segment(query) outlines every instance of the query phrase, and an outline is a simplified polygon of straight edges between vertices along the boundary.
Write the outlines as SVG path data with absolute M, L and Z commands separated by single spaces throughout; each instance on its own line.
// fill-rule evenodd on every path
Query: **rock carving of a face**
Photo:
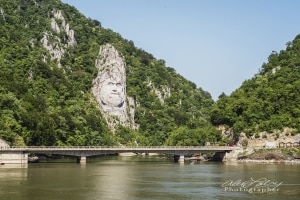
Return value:
M 125 98 L 124 89 L 124 84 L 121 79 L 119 74 L 111 73 L 109 74 L 105 74 L 100 78 L 104 80 L 100 80 L 101 84 L 100 91 L 100 96 L 101 102 L 104 106 L 105 105 L 113 107 L 122 107 Z
M 105 114 L 110 115 L 118 116 L 123 115 L 126 110 L 126 66 L 123 58 L 119 54 L 117 50 L 110 44 L 105 45 L 100 47 L 99 54 L 96 60 L 95 65 L 98 70 L 97 78 L 96 76 L 95 80 L 94 78 L 92 91 L 101 107 L 101 109 Z
M 127 96 L 126 91 L 126 64 L 125 60 L 121 54 L 110 44 L 105 44 L 100 47 L 98 55 L 95 61 L 95 66 L 98 72 L 93 82 L 92 92 L 96 100 L 99 105 L 99 108 L 106 120 L 108 125 L 114 129 L 118 125 L 126 126 L 134 129 L 138 129 L 134 121 L 134 108 L 136 105 L 134 102 L 133 98 Z

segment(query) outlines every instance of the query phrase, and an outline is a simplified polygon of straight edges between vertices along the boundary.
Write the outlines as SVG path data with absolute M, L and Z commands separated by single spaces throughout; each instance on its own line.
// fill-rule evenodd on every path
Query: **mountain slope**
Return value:
M 193 83 L 180 76 L 174 69 L 166 67 L 164 61 L 155 59 L 151 54 L 135 47 L 133 41 L 128 41 L 111 30 L 102 28 L 99 21 L 86 18 L 73 7 L 62 3 L 58 0 L 0 0 L 0 129 L 0 137 L 6 140 L 13 145 L 112 145 L 120 144 L 131 145 L 197 145 L 202 144 L 206 141 L 220 140 L 220 134 L 209 123 L 210 109 L 214 103 L 209 93 L 204 91 Z M 99 52 L 99 48 L 106 44 L 112 45 L 124 59 L 126 64 L 126 94 L 136 102 L 134 121 L 140 128 L 134 129 L 121 124 L 112 129 L 107 122 L 100 109 L 95 97 L 92 93 L 93 81 L 97 76 L 98 71 L 95 64 Z
M 247 80 L 235 91 L 229 96 L 222 94 L 213 109 L 212 112 L 211 120 L 213 124 L 218 125 L 224 124 L 233 129 L 236 135 L 244 131 L 249 136 L 264 131 L 271 133 L 282 130 L 286 127 L 293 128 L 292 135 L 300 132 L 300 108 L 299 104 L 300 100 L 300 34 L 291 42 L 288 42 L 286 50 L 283 50 L 278 53 L 274 52 L 269 56 L 268 63 L 264 63 L 259 73 L 249 80 Z

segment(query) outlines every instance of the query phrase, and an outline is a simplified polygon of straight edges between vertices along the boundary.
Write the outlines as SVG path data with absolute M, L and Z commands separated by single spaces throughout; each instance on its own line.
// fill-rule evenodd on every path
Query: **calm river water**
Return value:
M 84 200 L 129 199 L 127 200 L 148 199 L 223 199 L 299 199 L 300 195 L 300 164 L 275 164 L 229 163 L 207 162 L 179 164 L 159 157 L 104 157 L 100 158 L 89 159 L 86 165 L 76 164 L 74 160 L 58 160 L 61 162 L 52 162 L 29 164 L 23 167 L 19 165 L 0 165 L 0 200 Z

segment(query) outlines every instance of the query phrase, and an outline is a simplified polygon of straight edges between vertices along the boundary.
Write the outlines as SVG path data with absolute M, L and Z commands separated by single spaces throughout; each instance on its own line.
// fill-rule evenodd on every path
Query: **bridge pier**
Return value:
M 185 157 L 183 156 L 185 155 L 180 155 L 179 158 L 178 162 L 181 162 L 179 163 L 184 162 Z
M 27 164 L 28 162 L 28 153 L 18 152 L 0 152 L 0 164 Z
M 81 157 L 77 157 L 77 163 L 84 164 L 86 164 L 86 156 L 79 156 Z
M 174 155 L 174 162 L 176 162 L 183 163 L 184 161 L 184 155 Z
M 225 155 L 226 157 L 226 152 L 216 152 L 213 157 L 213 160 L 216 161 L 224 161 Z

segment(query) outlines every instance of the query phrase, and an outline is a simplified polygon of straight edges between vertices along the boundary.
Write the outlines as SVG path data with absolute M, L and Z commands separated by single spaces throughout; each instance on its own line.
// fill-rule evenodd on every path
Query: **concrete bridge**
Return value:
M 86 163 L 86 158 L 89 156 L 102 155 L 131 152 L 136 153 L 149 153 L 168 154 L 175 155 L 179 156 L 179 161 L 183 161 L 185 155 L 204 153 L 210 153 L 208 152 L 217 153 L 224 153 L 229 152 L 233 150 L 239 150 L 239 147 L 219 146 L 149 146 L 139 147 L 105 146 L 28 146 L 26 147 L 5 147 L 0 148 L 0 163 L 2 158 L 4 154 L 17 155 L 23 155 L 22 159 L 28 159 L 28 154 L 43 154 L 62 155 L 73 156 L 77 157 L 78 162 L 82 163 Z

